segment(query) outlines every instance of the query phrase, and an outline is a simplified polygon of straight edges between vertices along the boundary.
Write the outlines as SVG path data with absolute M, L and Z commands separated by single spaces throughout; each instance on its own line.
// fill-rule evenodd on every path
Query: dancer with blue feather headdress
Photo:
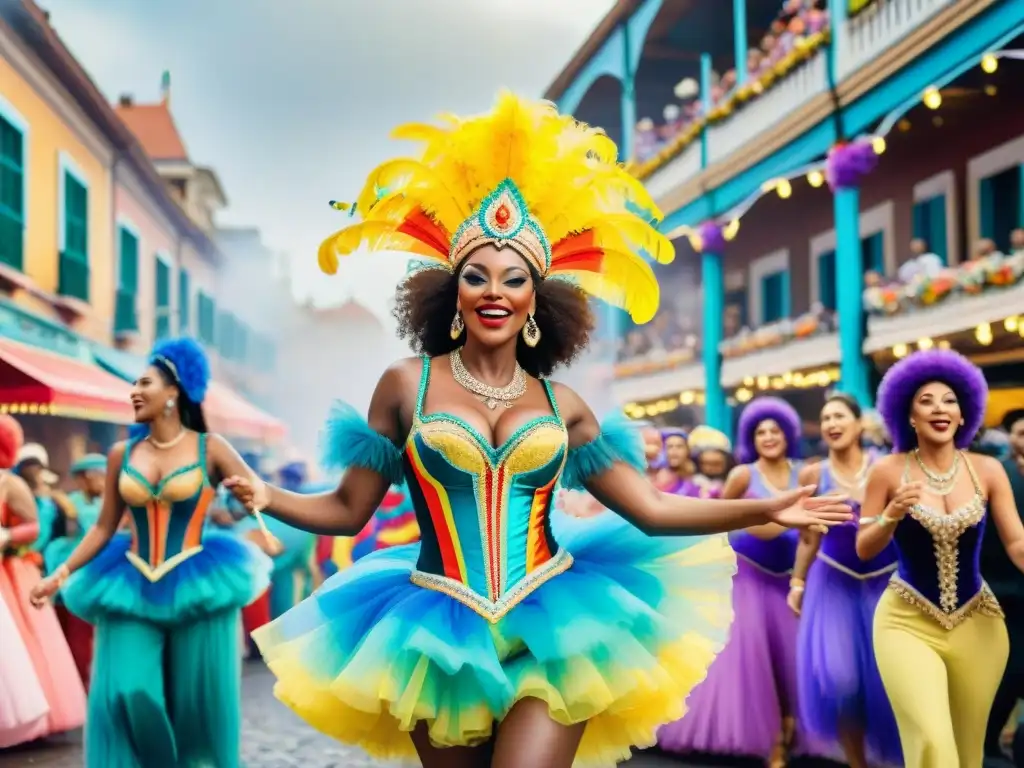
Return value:
M 220 477 L 252 474 L 225 439 L 208 433 L 202 406 L 210 376 L 207 359 L 198 344 L 187 338 L 158 343 L 130 393 L 136 421 L 130 440 L 114 445 L 109 454 L 102 508 L 95 525 L 56 570 L 33 590 L 32 599 L 39 606 L 59 590 L 67 608 L 77 616 L 96 625 L 96 645 L 85 738 L 86 768 L 136 768 L 141 765 L 215 765 L 219 768 L 237 768 L 240 764 L 239 612 L 267 588 L 271 562 L 257 547 L 204 525 Z M 123 508 L 128 511 L 130 533 L 116 533 Z

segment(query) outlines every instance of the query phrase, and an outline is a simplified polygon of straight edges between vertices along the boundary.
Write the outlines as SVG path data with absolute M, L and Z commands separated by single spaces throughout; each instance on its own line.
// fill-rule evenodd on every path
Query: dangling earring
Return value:
M 912 418 L 909 423 L 911 427 L 916 433 L 917 429 L 916 424 Z
M 532 348 L 536 347 L 540 340 L 541 336 L 541 332 L 538 324 L 537 324 L 533 314 L 529 314 L 527 320 L 522 330 L 522 336 L 525 343 L 528 347 Z
M 169 416 L 172 414 L 176 404 L 174 398 L 169 398 L 166 403 L 164 409 L 165 415 Z
M 452 340 L 457 340 L 462 334 L 465 328 L 465 325 L 460 311 L 457 311 L 452 321 L 450 328 L 450 336 Z

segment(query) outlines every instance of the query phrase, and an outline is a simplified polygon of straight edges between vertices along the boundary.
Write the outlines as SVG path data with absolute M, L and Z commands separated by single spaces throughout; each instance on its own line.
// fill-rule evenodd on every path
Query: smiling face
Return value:
M 698 465 L 700 473 L 712 480 L 723 479 L 727 473 L 728 469 L 728 458 L 726 454 L 717 450 L 705 450 L 699 454 Z
M 767 460 L 776 460 L 784 457 L 788 446 L 786 438 L 779 424 L 774 419 L 765 419 L 759 423 L 754 432 L 754 441 L 755 449 L 759 456 Z
M 947 385 L 941 382 L 931 382 L 923 386 L 916 392 L 911 405 L 910 421 L 916 431 L 919 443 L 930 443 L 934 445 L 941 445 L 953 442 L 958 428 L 964 423 L 961 407 L 955 392 Z
M 671 435 L 665 439 L 665 453 L 668 466 L 671 469 L 677 471 L 685 469 L 689 460 L 689 449 L 686 441 L 682 436 Z
M 485 245 L 468 256 L 460 273 L 458 291 L 458 307 L 466 327 L 467 334 L 487 347 L 496 347 L 515 340 L 535 307 L 535 285 L 527 263 L 514 249 L 507 247 L 499 250 L 494 245 Z
M 820 427 L 822 436 L 830 450 L 844 450 L 860 441 L 862 429 L 861 423 L 847 404 L 840 400 L 832 400 L 825 404 L 820 414 Z
M 134 411 L 136 423 L 150 423 L 163 411 L 169 400 L 178 401 L 178 388 L 167 381 L 161 371 L 153 366 L 148 366 L 134 383 L 131 392 L 131 401 Z

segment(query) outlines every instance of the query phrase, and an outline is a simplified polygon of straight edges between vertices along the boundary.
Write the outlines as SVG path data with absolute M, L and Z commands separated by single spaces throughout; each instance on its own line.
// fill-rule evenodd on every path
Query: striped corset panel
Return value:
M 540 584 L 571 565 L 571 556 L 558 548 L 551 531 L 549 515 L 555 488 L 568 450 L 565 428 L 556 417 L 546 417 L 529 422 L 498 449 L 484 443 L 481 437 L 457 419 L 433 416 L 416 422 L 405 448 L 405 470 L 422 537 L 420 557 L 413 579 L 418 585 L 447 593 L 491 621 L 496 621 Z
M 196 471 L 180 475 L 163 487 L 155 489 L 131 473 L 122 473 L 119 488 L 128 510 L 133 543 L 126 557 L 150 581 L 158 581 L 178 565 L 202 550 L 202 534 L 209 507 L 215 496 L 215 490 L 205 481 L 205 473 L 196 467 Z

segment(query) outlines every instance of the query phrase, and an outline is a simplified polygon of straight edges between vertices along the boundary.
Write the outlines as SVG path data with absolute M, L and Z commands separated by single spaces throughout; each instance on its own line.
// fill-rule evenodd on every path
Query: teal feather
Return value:
M 646 461 L 643 442 L 639 430 L 636 425 L 624 416 L 616 414 L 602 422 L 600 434 L 594 440 L 570 450 L 561 479 L 563 487 L 573 490 L 585 490 L 585 484 L 587 480 L 607 470 L 616 462 L 622 462 L 641 472 L 646 468 Z
M 323 468 L 330 471 L 342 471 L 354 467 L 361 467 L 378 473 L 392 484 L 400 484 L 403 480 L 403 466 L 401 453 L 389 439 L 372 429 L 358 412 L 351 406 L 341 401 L 335 401 L 321 435 L 320 462 Z

